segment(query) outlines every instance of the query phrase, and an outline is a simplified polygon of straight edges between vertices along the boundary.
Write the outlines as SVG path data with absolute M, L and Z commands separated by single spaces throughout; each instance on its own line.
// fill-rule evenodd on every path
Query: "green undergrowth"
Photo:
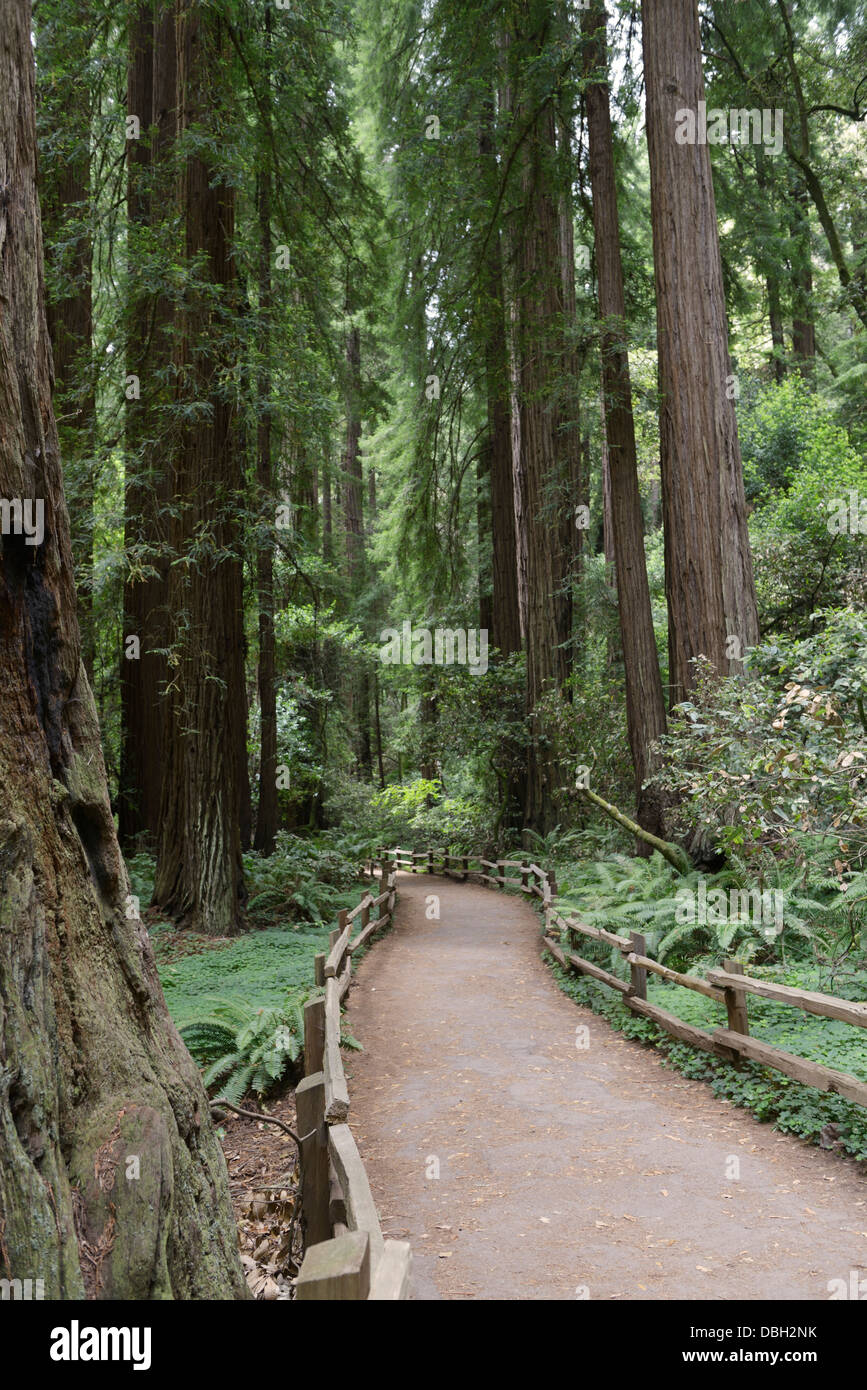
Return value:
M 355 906 L 370 883 L 348 873 L 345 861 L 334 859 L 324 867 L 334 881 L 321 887 L 309 881 L 299 888 L 290 902 L 286 894 L 286 856 L 280 864 L 261 866 L 247 916 L 252 926 L 239 937 L 214 939 L 157 921 L 148 926 L 168 1007 L 190 1052 L 203 1070 L 203 1079 L 211 1094 L 239 1104 L 247 1093 L 261 1097 L 296 1074 L 303 1047 L 303 1005 L 318 992 L 314 986 L 314 955 L 328 951 L 329 932 L 336 927 L 338 910 Z M 141 886 L 146 889 L 147 862 L 138 857 L 135 866 Z M 283 925 L 254 925 L 278 917 L 278 902 L 283 901 Z M 345 1034 L 344 1045 L 358 1047 L 354 1039 Z M 302 906 L 308 917 L 299 920 Z
M 590 1008 L 626 1036 L 655 1046 L 666 1064 L 687 1077 L 708 1082 L 714 1094 L 750 1111 L 759 1120 L 773 1123 L 778 1130 L 845 1153 L 862 1162 L 867 1160 L 867 1111 L 837 1095 L 817 1091 L 762 1065 L 745 1060 L 740 1070 L 700 1050 L 678 1042 L 651 1021 L 631 1014 L 612 990 L 590 978 L 567 972 L 549 957 L 549 963 L 561 989 L 577 1003 Z M 867 1081 L 867 1047 L 861 1030 L 841 1022 L 807 1015 L 795 1009 L 750 995 L 748 1003 L 752 1036 Z M 648 1000 L 691 1024 L 708 1029 L 726 1025 L 725 1007 L 680 986 L 648 983 Z M 757 976 L 804 988 L 820 988 L 816 970 L 772 970 L 767 968 L 754 971 Z M 835 984 L 834 993 L 845 998 L 863 998 L 867 992 L 867 972 L 861 972 Z

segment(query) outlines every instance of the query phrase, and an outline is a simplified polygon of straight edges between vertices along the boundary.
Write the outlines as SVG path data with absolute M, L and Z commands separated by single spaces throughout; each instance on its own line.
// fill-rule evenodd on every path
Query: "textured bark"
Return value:
M 776 381 L 782 381 L 786 373 L 784 333 L 780 278 L 777 269 L 773 249 L 768 255 L 765 274 L 769 324 L 772 344 L 771 365 Z M 754 146 L 756 183 L 761 197 L 763 235 L 767 242 L 778 236 L 779 232 L 771 182 L 767 170 L 767 156 L 763 145 Z
M 62 20 L 55 16 L 39 34 L 40 66 L 49 76 L 38 88 L 42 128 L 50 141 L 52 154 L 41 161 L 40 182 L 45 244 L 52 249 L 64 289 L 46 305 L 54 368 L 55 408 L 66 466 L 76 461 L 76 500 L 73 539 L 83 660 L 89 676 L 93 680 L 94 642 L 93 593 L 93 525 L 95 401 L 93 383 L 92 241 L 88 226 L 90 216 L 92 96 L 88 81 L 81 76 L 89 61 L 91 5 L 78 0 Z
M 730 366 L 719 241 L 708 145 L 676 143 L 676 112 L 684 107 L 695 111 L 705 96 L 696 0 L 643 0 L 642 8 L 659 362 L 661 463 L 665 525 L 666 586 L 669 615 L 669 674 L 671 703 L 681 701 L 695 682 L 691 660 L 702 653 L 721 674 L 743 669 L 736 655 L 758 640 L 758 621 L 747 527 L 742 468 L 734 405 L 726 393 Z
M 801 181 L 797 181 L 793 197 L 791 224 L 792 256 L 792 338 L 793 354 L 801 376 L 810 377 L 815 366 L 816 344 L 813 304 L 813 277 L 807 190 Z
M 121 768 L 118 829 L 123 844 L 141 836 L 157 841 L 161 803 L 165 709 L 164 692 L 169 670 L 163 653 L 168 643 L 167 537 L 163 517 L 170 493 L 161 420 L 172 353 L 173 308 L 165 296 L 150 292 L 136 283 L 138 239 L 161 221 L 172 192 L 166 169 L 176 134 L 176 64 L 173 6 L 162 4 L 157 10 L 146 0 L 137 9 L 131 26 L 128 78 L 128 112 L 139 117 L 143 138 L 128 143 L 128 200 L 131 289 L 128 372 L 139 377 L 141 396 L 128 403 L 126 425 L 125 543 L 131 568 L 124 587 L 124 637 L 135 635 L 140 639 L 140 660 L 121 659 Z
M 273 542 L 270 532 L 262 537 L 257 548 L 257 587 L 259 620 L 258 686 L 260 706 L 260 755 L 258 807 L 254 848 L 267 856 L 273 853 L 278 825 L 277 762 L 277 734 L 273 568 Z M 257 476 L 261 505 L 265 508 L 273 508 L 273 493 L 270 395 L 271 389 L 269 350 L 272 300 L 271 273 L 272 238 L 271 227 L 270 170 L 259 174 L 258 207 L 260 243 L 259 264 L 259 302 L 265 333 L 268 337 L 259 376 L 258 389 Z
M 653 770 L 652 745 L 666 730 L 665 706 L 655 640 L 646 563 L 627 343 L 626 313 L 608 85 L 608 66 L 604 6 L 598 5 L 582 14 L 582 31 L 585 38 L 585 71 L 590 79 L 585 89 L 598 289 L 610 507 L 621 639 L 624 661 L 627 725 L 635 778 L 638 823 L 654 834 L 665 835 L 660 798 L 642 786 Z
M 580 382 L 581 358 L 575 339 L 577 320 L 575 269 L 574 214 L 571 184 L 573 163 L 571 103 L 564 98 L 557 112 L 556 128 L 559 219 L 559 260 L 561 280 L 561 324 L 564 335 L 555 424 L 555 443 L 557 455 L 557 478 L 556 501 L 558 516 L 557 584 L 558 678 L 561 686 L 565 686 L 574 664 L 574 589 L 577 577 L 578 550 L 574 511 L 579 483 L 581 460 Z M 561 13 L 561 25 L 566 15 Z
M 155 904 L 180 923 L 213 935 L 230 935 L 240 927 L 244 892 L 240 838 L 239 749 L 244 738 L 242 577 L 236 516 L 242 485 L 239 454 L 232 437 L 232 412 L 221 386 L 228 369 L 222 318 L 231 307 L 234 195 L 200 147 L 187 153 L 181 181 L 187 260 L 201 259 L 211 289 L 220 295 L 222 308 L 214 310 L 212 294 L 194 286 L 188 290 L 181 315 L 176 357 L 179 405 L 207 402 L 210 412 L 179 425 L 173 482 L 175 509 L 171 525 L 171 550 L 179 557 L 171 568 L 169 608 L 174 626 L 174 661 L 167 726 Z M 218 83 L 225 64 L 225 38 L 219 15 L 199 0 L 177 0 L 179 128 L 204 130 L 220 96 Z
M 0 576 L 0 1102 L 0 1276 L 43 1279 L 46 1298 L 245 1298 L 224 1159 L 213 1129 L 201 1080 L 166 1010 L 147 933 L 127 912 L 128 881 L 114 831 L 93 698 L 83 666 L 75 607 L 70 534 L 51 399 L 51 356 L 45 315 L 40 222 L 35 183 L 34 77 L 27 0 L 0 0 L 0 182 L 5 189 L 0 220 L 0 495 L 43 500 L 46 538 L 35 548 L 16 535 L 3 536 Z M 139 1179 L 128 1177 L 127 1159 L 139 1158 Z
M 480 488 L 484 489 L 485 506 L 479 518 L 481 536 L 484 523 L 489 524 L 492 550 L 490 604 L 482 615 L 481 627 L 490 627 L 490 641 L 505 657 L 520 649 L 521 641 L 513 484 L 509 365 L 507 346 L 501 236 L 498 227 L 490 235 L 484 270 L 482 323 L 484 339 L 488 440 L 483 464 L 480 468 Z M 489 204 L 493 203 L 499 175 L 495 155 L 491 116 L 488 111 L 480 136 L 480 169 Z
M 516 343 L 520 421 L 520 452 L 517 459 L 517 492 L 526 540 L 527 572 L 526 652 L 527 656 L 526 706 L 530 730 L 525 812 L 526 824 L 543 834 L 553 825 L 557 759 L 539 710 L 540 700 L 557 685 L 559 666 L 556 598 L 559 578 L 557 412 L 556 395 L 560 365 L 563 314 L 554 112 L 551 102 L 539 104 L 538 95 L 529 88 L 528 73 L 545 47 L 549 9 L 545 0 L 534 0 L 513 8 L 515 28 L 509 48 L 514 108 L 514 133 L 520 141 L 515 158 L 520 194 L 520 209 L 513 227 L 516 289 Z
M 360 446 L 361 427 L 360 406 L 360 337 L 358 328 L 354 327 L 348 331 L 347 342 L 346 442 L 342 478 L 347 569 L 350 580 L 359 575 L 363 560 L 362 469 Z

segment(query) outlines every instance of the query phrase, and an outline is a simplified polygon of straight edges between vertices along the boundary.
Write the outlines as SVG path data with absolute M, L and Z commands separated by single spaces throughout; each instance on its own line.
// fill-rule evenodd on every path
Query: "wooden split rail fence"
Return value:
M 541 899 L 545 912 L 544 946 L 561 966 L 586 975 L 619 992 L 626 1007 L 649 1020 L 680 1041 L 707 1051 L 736 1066 L 745 1058 L 780 1071 L 802 1084 L 841 1096 L 867 1108 L 867 1083 L 850 1074 L 832 1069 L 749 1036 L 748 994 L 775 1000 L 812 1014 L 867 1028 L 867 1002 L 856 1002 L 746 976 L 740 962 L 725 959 L 722 968 L 708 970 L 706 979 L 676 971 L 648 957 L 645 937 L 636 931 L 626 937 L 583 922 L 573 914 L 565 916 L 554 907 L 557 891 L 555 875 L 530 860 L 495 860 L 397 849 L 390 854 L 398 867 L 475 879 L 501 890 L 511 886 Z M 709 997 L 727 1008 L 727 1026 L 710 1031 L 687 1023 L 647 999 L 647 973 Z M 577 939 L 583 936 L 620 950 L 630 968 L 629 982 L 574 952 Z M 506 869 L 519 870 L 519 875 L 507 876 Z
M 315 956 L 315 980 L 325 993 L 304 1007 L 304 1051 L 305 1077 L 296 1089 L 297 1128 L 301 1136 L 302 1206 L 307 1246 L 295 1289 L 298 1300 L 402 1300 L 409 1296 L 411 1256 L 409 1242 L 384 1239 L 367 1177 L 348 1119 L 350 1100 L 340 1047 L 341 1005 L 351 982 L 353 955 L 392 920 L 396 896 L 396 865 L 382 862 L 379 896 L 366 892 L 355 909 L 339 912 L 337 929 L 331 932 L 328 953 Z
M 544 946 L 563 968 L 584 974 L 619 992 L 626 1007 L 651 1021 L 678 1040 L 739 1066 L 743 1057 L 775 1069 L 810 1087 L 837 1094 L 867 1108 L 867 1082 L 750 1037 L 747 1001 L 749 993 L 860 1027 L 867 1027 L 867 1004 L 765 981 L 745 975 L 741 963 L 729 959 L 702 978 L 672 969 L 648 957 L 644 935 L 633 931 L 628 937 L 583 922 L 573 914 L 565 915 L 556 908 L 557 887 L 554 873 L 529 860 L 496 860 L 398 848 L 382 851 L 366 870 L 374 877 L 380 863 L 380 896 L 365 893 L 356 909 L 341 912 L 327 953 L 315 957 L 316 981 L 326 993 L 305 1006 L 305 1077 L 296 1090 L 297 1122 L 302 1139 L 303 1207 L 308 1244 L 296 1288 L 298 1299 L 406 1299 L 409 1291 L 411 1256 L 409 1243 L 384 1238 L 359 1152 L 347 1121 L 350 1101 L 340 1050 L 340 1005 L 350 985 L 353 955 L 393 918 L 397 869 L 480 881 L 500 891 L 510 887 L 540 899 L 545 913 Z M 709 997 L 727 1008 L 727 1027 L 709 1031 L 687 1023 L 647 999 L 647 973 Z M 631 972 L 628 982 L 576 953 L 574 947 L 581 936 L 620 950 Z

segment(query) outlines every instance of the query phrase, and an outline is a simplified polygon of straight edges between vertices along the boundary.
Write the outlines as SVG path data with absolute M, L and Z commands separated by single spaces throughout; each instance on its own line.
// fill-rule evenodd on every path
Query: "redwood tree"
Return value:
M 166 515 L 170 496 L 164 422 L 167 388 L 172 358 L 173 309 L 168 295 L 150 290 L 149 236 L 164 220 L 166 204 L 171 208 L 171 158 L 176 132 L 176 66 L 174 9 L 171 3 L 143 0 L 134 13 L 129 31 L 128 114 L 139 117 L 141 137 L 128 142 L 128 230 L 130 298 L 127 371 L 139 379 L 139 396 L 128 401 L 126 424 L 125 542 L 129 568 L 124 588 L 124 638 L 137 637 L 141 646 L 137 660 L 121 655 L 121 764 L 118 831 L 124 844 L 143 834 L 155 843 L 160 823 L 167 668 L 164 652 L 168 642 L 168 571 Z
M 179 139 L 185 140 L 180 202 L 186 233 L 186 253 L 189 276 L 176 344 L 180 422 L 174 463 L 169 608 L 174 625 L 157 873 L 153 903 L 181 923 L 213 935 L 230 935 L 240 927 L 244 895 L 240 832 L 241 790 L 238 751 L 244 739 L 242 573 L 237 519 L 242 483 L 240 453 L 234 438 L 232 405 L 225 386 L 229 366 L 228 331 L 233 275 L 234 191 L 216 165 L 216 133 L 229 43 L 219 12 L 198 0 L 177 0 Z
M 666 585 L 669 619 L 669 684 L 672 704 L 684 698 L 695 680 L 691 659 L 704 654 L 721 674 L 739 671 L 746 648 L 758 641 L 758 625 L 739 442 L 733 397 L 718 229 L 708 144 L 677 141 L 678 111 L 696 111 L 705 97 L 697 0 L 642 0 L 643 37 L 657 312 L 660 406 L 660 443 L 665 539 Z
M 51 354 L 46 320 L 40 219 L 35 180 L 34 71 L 29 0 L 0 0 L 0 335 L 0 496 L 38 501 L 44 506 L 44 539 L 33 547 L 22 535 L 3 535 L 0 574 L 0 845 L 4 872 L 0 945 L 0 1272 L 4 1278 L 44 1279 L 46 1298 L 227 1299 L 246 1297 L 225 1168 L 199 1075 L 167 1013 L 146 931 L 136 913 L 114 830 L 93 695 L 81 660 L 69 527 L 51 396 Z
M 659 800 L 643 785 L 652 771 L 652 745 L 666 729 L 665 707 L 654 633 L 646 564 L 626 330 L 624 289 L 607 70 L 607 53 L 604 5 L 600 4 L 582 14 L 582 31 L 585 38 L 586 105 L 595 241 L 610 501 L 619 617 L 624 662 L 627 725 L 635 777 L 639 824 L 654 834 L 665 834 Z

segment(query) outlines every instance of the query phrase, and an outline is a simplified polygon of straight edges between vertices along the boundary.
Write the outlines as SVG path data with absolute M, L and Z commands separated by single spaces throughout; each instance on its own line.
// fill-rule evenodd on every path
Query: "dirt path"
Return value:
M 829 1299 L 828 1280 L 867 1277 L 867 1184 L 853 1163 L 776 1132 L 714 1096 L 708 1087 L 665 1069 L 654 1052 L 624 1038 L 591 1012 L 578 1008 L 560 992 L 539 955 L 539 920 L 525 902 L 475 885 L 401 874 L 395 929 L 362 961 L 350 999 L 348 1025 L 367 1050 L 346 1056 L 352 1100 L 351 1120 L 387 1234 L 412 1241 L 415 1298 L 540 1299 Z M 441 921 L 425 919 L 427 894 L 439 895 Z M 589 1028 L 589 1048 L 576 1049 L 576 1027 Z

